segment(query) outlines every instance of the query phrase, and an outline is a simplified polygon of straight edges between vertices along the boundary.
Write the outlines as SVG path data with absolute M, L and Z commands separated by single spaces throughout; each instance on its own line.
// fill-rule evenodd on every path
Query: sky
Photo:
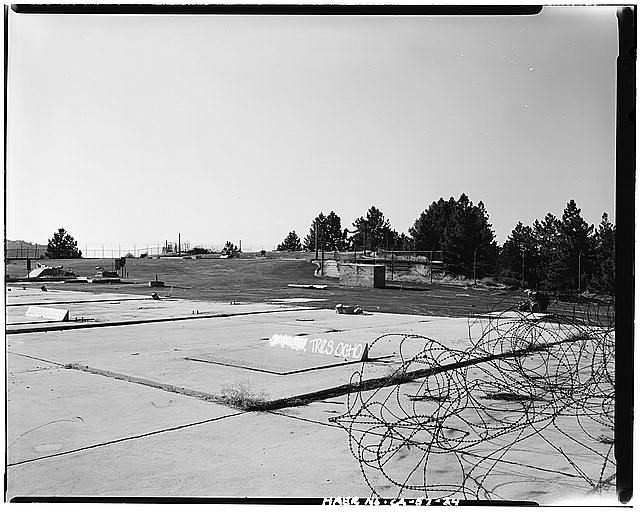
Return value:
M 7 113 L 6 238 L 44 243 L 62 226 L 78 241 L 79 248 L 156 245 L 180 239 L 199 245 L 242 240 L 243 249 L 275 246 L 293 229 L 304 239 L 316 214 L 334 210 L 347 228 L 373 204 L 381 210 L 398 232 L 405 232 L 433 201 L 466 193 L 474 204 L 483 201 L 500 245 L 519 221 L 528 224 L 550 212 L 560 217 L 569 199 L 575 199 L 586 221 L 597 225 L 604 210 L 615 220 L 615 109 L 617 21 L 614 7 L 547 7 L 536 16 L 301 16 L 35 15 L 10 13 Z

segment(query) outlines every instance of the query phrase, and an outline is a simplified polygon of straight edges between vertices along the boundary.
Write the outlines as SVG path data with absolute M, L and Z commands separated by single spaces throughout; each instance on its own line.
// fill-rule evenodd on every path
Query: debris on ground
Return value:
M 319 289 L 326 289 L 328 285 L 324 285 L 304 284 L 288 284 L 287 287 L 298 288 Z
M 24 316 L 31 317 L 47 319 L 53 321 L 69 321 L 69 310 L 48 307 L 44 307 L 31 305 L 28 308 Z
M 159 281 L 158 278 L 157 273 L 155 276 L 155 280 L 153 281 L 149 281 L 149 287 L 164 287 L 165 285 L 164 281 Z
M 523 312 L 528 311 L 535 313 L 539 313 L 546 312 L 550 302 L 548 295 L 544 293 L 530 290 L 524 290 L 527 294 L 528 298 L 520 303 L 518 306 L 518 310 Z
M 341 304 L 337 304 L 335 307 L 337 313 L 340 314 L 349 314 L 353 315 L 362 314 L 363 312 L 362 308 L 359 306 L 349 306 Z
M 41 264 L 37 262 L 37 267 L 29 272 L 27 276 L 30 279 L 52 279 L 68 277 L 76 277 L 76 274 L 71 270 L 64 270 L 62 266 L 58 266 L 54 267 Z
M 96 269 L 97 271 L 94 277 L 87 279 L 88 282 L 93 283 L 109 283 L 107 284 L 116 283 L 120 283 L 121 279 L 119 275 L 116 271 L 110 271 L 106 270 L 101 266 L 97 266 Z

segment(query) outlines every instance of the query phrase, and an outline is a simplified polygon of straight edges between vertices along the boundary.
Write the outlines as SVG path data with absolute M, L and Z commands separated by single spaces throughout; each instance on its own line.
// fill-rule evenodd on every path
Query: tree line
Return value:
M 573 199 L 568 202 L 560 219 L 549 213 L 541 220 L 535 220 L 531 227 L 518 222 L 502 246 L 497 245 L 487 211 L 482 201 L 475 205 L 464 192 L 457 200 L 452 197 L 448 200 L 440 199 L 431 203 L 417 218 L 406 234 L 397 232 L 382 212 L 374 206 L 370 207 L 365 215 L 353 220 L 352 229 L 343 228 L 340 217 L 332 210 L 327 216 L 321 211 L 313 220 L 307 235 L 302 242 L 294 230 L 277 247 L 277 251 L 315 251 L 317 246 L 329 251 L 378 251 L 382 249 L 397 251 L 440 251 L 449 273 L 471 277 L 493 276 L 505 283 L 535 289 L 565 291 L 589 291 L 611 293 L 615 291 L 615 227 L 604 212 L 599 226 L 590 225 L 581 217 L 581 211 Z

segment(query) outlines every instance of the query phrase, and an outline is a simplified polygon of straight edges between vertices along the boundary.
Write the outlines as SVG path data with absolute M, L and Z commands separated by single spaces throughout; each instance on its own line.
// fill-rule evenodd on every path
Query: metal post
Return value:
M 578 260 L 578 291 L 580 294 L 581 290 L 581 262 L 582 248 L 579 253 Z
M 478 248 L 476 247 L 474 251 L 473 270 L 474 281 L 474 285 L 477 284 L 476 277 L 476 258 L 477 250 Z
M 391 255 L 391 279 L 393 282 L 394 276 L 394 253 L 392 250 Z
M 178 237 L 178 255 L 182 254 L 181 253 L 181 235 L 179 232 Z

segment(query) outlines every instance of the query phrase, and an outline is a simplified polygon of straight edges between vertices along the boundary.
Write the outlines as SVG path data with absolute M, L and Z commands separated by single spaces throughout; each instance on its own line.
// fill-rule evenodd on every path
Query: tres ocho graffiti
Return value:
M 320 337 L 314 338 L 275 334 L 269 340 L 269 345 L 273 347 L 279 346 L 281 347 L 303 352 L 360 360 L 365 352 L 365 343 L 353 343 L 337 342 Z

